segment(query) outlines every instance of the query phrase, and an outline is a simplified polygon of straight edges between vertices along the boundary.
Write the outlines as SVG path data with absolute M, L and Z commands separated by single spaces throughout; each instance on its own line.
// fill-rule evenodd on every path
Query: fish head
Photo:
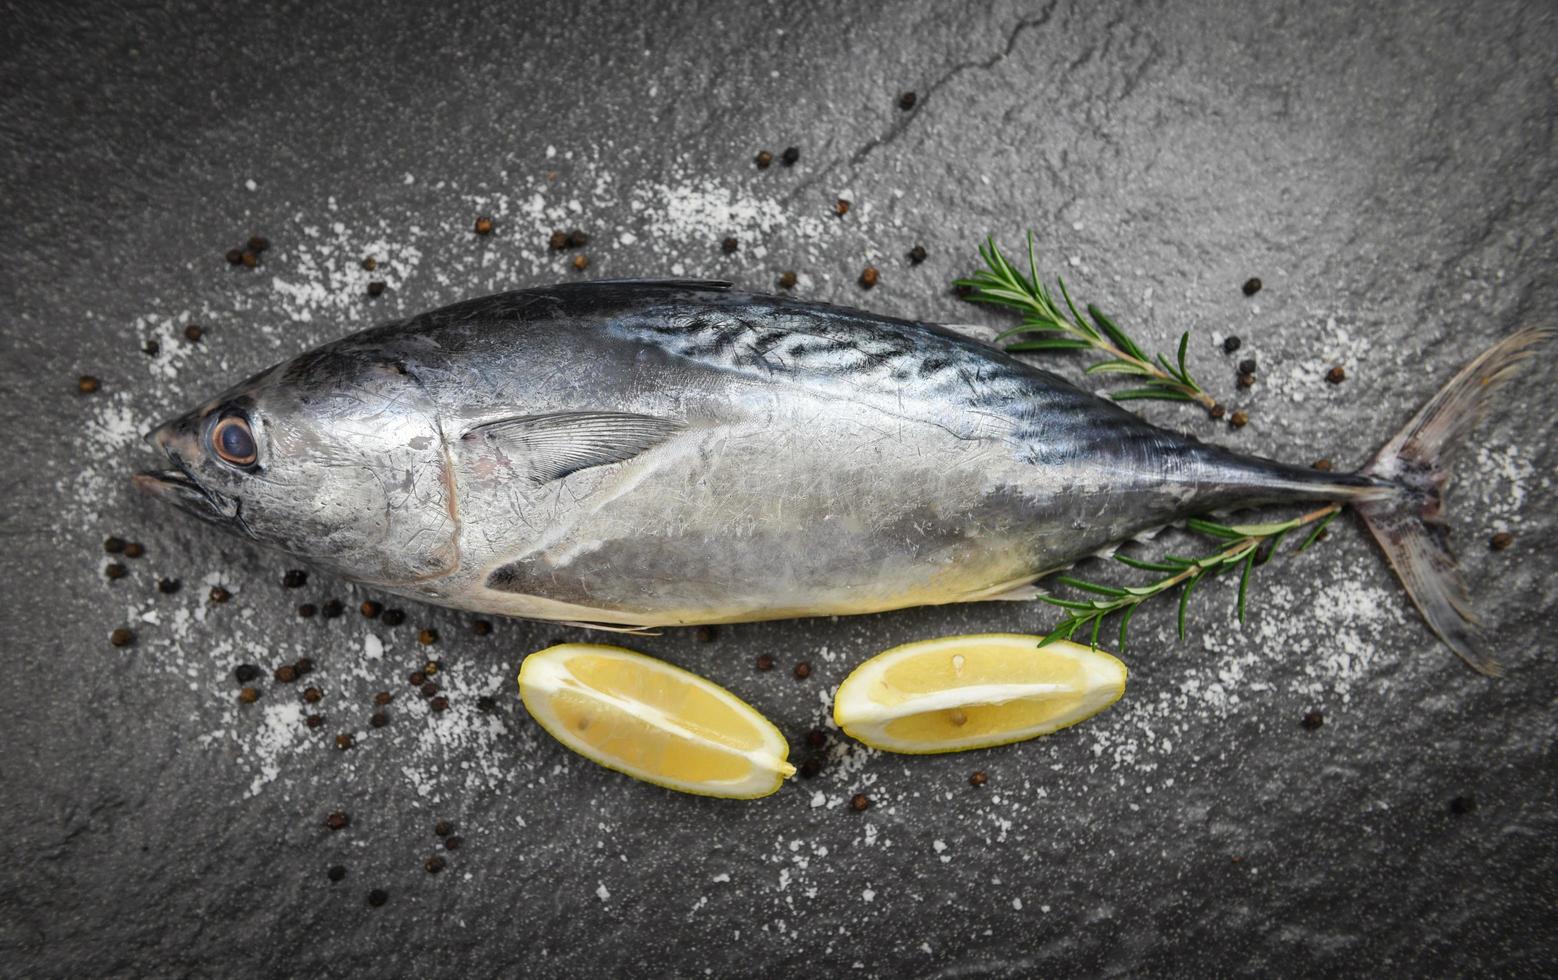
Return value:
M 151 431 L 145 438 L 171 465 L 133 477 L 138 488 L 196 517 L 353 579 L 393 587 L 423 583 L 455 569 L 458 562 L 458 516 L 450 468 L 435 406 L 415 374 L 392 349 L 347 338 L 261 373 Z

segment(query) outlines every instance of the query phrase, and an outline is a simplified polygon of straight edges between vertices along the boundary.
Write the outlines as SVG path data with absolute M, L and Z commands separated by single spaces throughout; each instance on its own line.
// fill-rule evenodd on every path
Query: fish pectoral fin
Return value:
M 657 446 L 684 429 L 685 423 L 672 419 L 628 413 L 582 411 L 511 417 L 488 422 L 466 431 L 461 438 L 463 444 L 500 453 L 538 483 L 553 481 L 587 468 L 623 462 Z

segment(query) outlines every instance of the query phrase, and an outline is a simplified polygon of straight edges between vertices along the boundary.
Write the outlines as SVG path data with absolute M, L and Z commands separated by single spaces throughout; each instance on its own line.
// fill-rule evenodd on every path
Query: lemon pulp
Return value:
M 890 649 L 861 665 L 842 683 L 835 696 L 834 719 L 848 735 L 884 751 L 919 754 L 956 751 L 1005 744 L 1046 734 L 1081 721 L 1108 707 L 1125 692 L 1126 666 L 1109 654 L 1066 640 L 1039 646 L 1040 637 L 1016 634 L 978 634 L 921 641 Z
M 795 770 L 787 761 L 788 746 L 780 732 L 751 706 L 712 682 L 662 661 L 621 648 L 569 642 L 531 654 L 522 664 L 518 680 L 521 698 L 528 711 L 549 734 L 592 761 L 638 779 L 683 792 L 731 798 L 753 798 L 773 794 Z

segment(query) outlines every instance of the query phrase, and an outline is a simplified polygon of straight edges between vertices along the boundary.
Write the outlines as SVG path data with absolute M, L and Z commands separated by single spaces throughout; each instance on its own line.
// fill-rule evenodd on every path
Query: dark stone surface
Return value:
M 673 5 L 249 4 L 5 5 L 0 90 L 0 264 L 4 691 L 0 721 L 0 975 L 162 975 L 949 975 L 1331 973 L 1552 975 L 1555 914 L 1554 429 L 1550 351 L 1461 459 L 1452 525 L 1509 674 L 1490 683 L 1433 643 L 1358 527 L 1342 521 L 1320 548 L 1257 573 L 1250 624 L 1236 625 L 1228 587 L 1199 594 L 1189 641 L 1172 639 L 1172 602 L 1136 618 L 1126 700 L 1090 723 L 1045 740 L 974 755 L 895 759 L 851 750 L 833 732 L 823 773 L 753 805 L 686 798 L 634 783 L 570 756 L 526 719 L 511 685 L 521 655 L 573 630 L 509 621 L 479 639 L 464 615 L 412 606 L 398 628 L 353 611 L 368 594 L 320 576 L 283 590 L 286 559 L 253 551 L 130 495 L 139 429 L 302 347 L 391 316 L 518 284 L 578 275 L 545 241 L 553 228 L 586 230 L 591 275 L 710 274 L 764 289 L 793 268 L 799 294 L 930 319 L 999 322 L 949 294 L 986 232 L 1012 243 L 1031 225 L 1044 257 L 1158 350 L 1193 327 L 1192 369 L 1253 419 L 1237 433 L 1167 405 L 1151 417 L 1273 456 L 1356 465 L 1464 360 L 1515 326 L 1556 323 L 1558 12 L 1545 3 L 995 4 L 728 5 Z M 730 627 L 703 645 L 688 630 L 630 643 L 725 683 L 777 721 L 802 760 L 834 686 L 862 658 L 896 643 L 954 631 L 1046 629 L 1045 607 L 993 604 L 861 618 Z M 435 715 L 404 679 L 435 649 L 451 710 Z M 115 533 L 146 545 L 125 579 L 107 581 L 101 539 Z M 1261 367 L 1255 387 L 1241 391 L 1220 341 L 1235 332 Z M 256 232 L 271 240 L 258 269 L 230 269 L 222 254 Z M 258 664 L 259 703 L 240 705 L 233 667 Z M 303 683 L 276 684 L 271 670 L 306 655 L 318 665 Z M 346 600 L 342 618 L 298 618 L 295 604 Z M 794 145 L 800 161 L 758 170 L 752 156 Z M 320 728 L 305 726 L 301 691 L 321 687 Z M 395 693 L 384 728 L 369 725 L 379 689 Z M 451 820 L 463 846 L 440 851 L 438 819 Z M 867 261 L 883 270 L 874 292 L 855 285 Z M 126 624 L 138 639 L 116 650 L 108 633 Z M 491 237 L 471 234 L 478 213 L 496 218 Z M 1496 530 L 1514 531 L 1511 549 L 1486 549 Z

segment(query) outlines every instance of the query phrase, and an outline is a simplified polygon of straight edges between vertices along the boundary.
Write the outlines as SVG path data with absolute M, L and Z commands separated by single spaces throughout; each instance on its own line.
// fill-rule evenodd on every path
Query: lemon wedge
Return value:
M 780 732 L 751 706 L 708 680 L 654 658 L 612 646 L 568 642 L 536 652 L 525 658 L 518 676 L 519 693 L 527 710 L 550 735 L 589 760 L 640 780 L 685 793 L 728 798 L 757 798 L 774 793 L 796 769 L 787 762 L 788 744 Z
M 1127 670 L 1114 656 L 1070 641 L 1058 641 L 1039 647 L 1041 637 L 1015 634 L 977 634 L 915 642 L 890 649 L 865 662 L 846 678 L 835 695 L 834 720 L 848 735 L 876 749 L 900 753 L 929 754 L 989 747 L 1033 738 L 1085 720 L 1118 700 L 1124 692 Z

